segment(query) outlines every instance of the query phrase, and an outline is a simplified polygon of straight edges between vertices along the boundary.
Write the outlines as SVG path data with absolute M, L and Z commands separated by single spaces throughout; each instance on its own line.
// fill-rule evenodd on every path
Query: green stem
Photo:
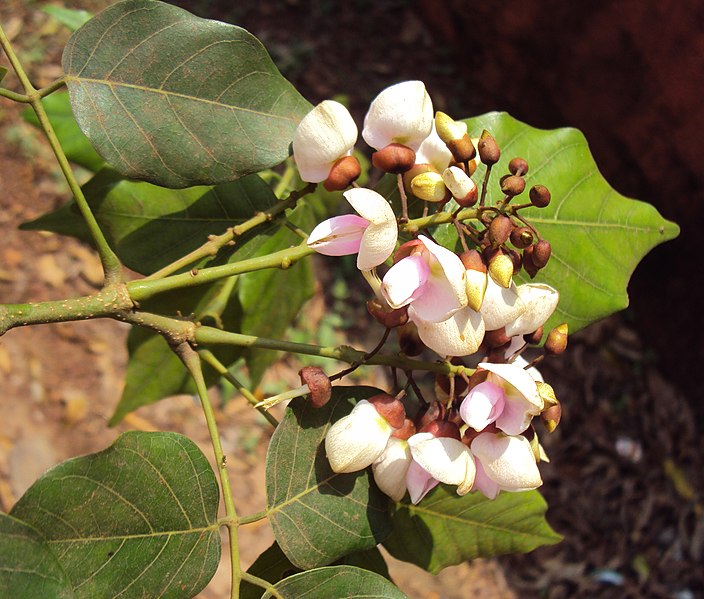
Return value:
M 26 95 L 17 93 L 5 88 L 0 88 L 0 97 L 4 97 L 19 103 L 29 103 L 31 102 L 30 98 Z
M 208 396 L 207 387 L 203 376 L 200 358 L 187 342 L 173 348 L 189 371 L 195 383 L 205 418 L 218 468 L 226 514 L 228 518 L 225 524 L 228 530 L 230 545 L 231 569 L 231 599 L 237 599 L 239 595 L 239 588 L 242 577 L 242 571 L 239 557 L 238 532 L 239 522 L 232 494 L 225 456 L 223 450 L 213 408 Z
M 258 402 L 257 398 L 234 376 L 229 371 L 217 358 L 212 352 L 206 349 L 199 349 L 198 352 L 202 359 L 212 367 L 219 374 L 233 385 L 245 398 L 252 406 L 256 406 Z M 272 426 L 276 427 L 278 423 L 277 419 L 266 410 L 262 408 L 256 408 L 259 412 Z
M 121 263 L 107 242 L 74 175 L 64 152 L 41 102 L 42 95 L 31 83 L 12 47 L 2 27 L 0 27 L 0 43 L 15 71 L 36 114 L 40 124 L 45 133 L 75 200 L 90 232 L 91 236 L 99 254 L 105 275 L 105 286 L 113 285 L 119 283 L 121 279 Z M 60 86 L 58 81 L 44 89 L 49 93 Z
M 454 214 L 450 212 L 440 212 L 424 217 L 412 219 L 405 223 L 400 225 L 400 230 L 407 233 L 413 234 L 417 233 L 421 230 L 435 225 L 444 224 L 450 224 L 456 219 L 460 221 L 479 218 L 480 210 L 473 208 L 466 208 L 459 211 Z
M 286 167 L 282 177 L 277 184 L 274 190 L 274 194 L 278 197 L 282 197 L 283 192 L 284 194 L 291 184 L 296 172 L 296 170 L 290 158 L 286 163 Z M 311 183 L 313 190 L 317 187 L 317 184 Z
M 242 580 L 263 588 L 273 596 L 277 599 L 284 599 L 284 597 L 276 590 L 272 584 L 264 579 L 255 576 L 244 572 L 242 575 Z
M 239 518 L 239 524 L 244 525 L 260 521 L 268 517 L 268 510 L 264 510 L 247 516 L 243 516 Z

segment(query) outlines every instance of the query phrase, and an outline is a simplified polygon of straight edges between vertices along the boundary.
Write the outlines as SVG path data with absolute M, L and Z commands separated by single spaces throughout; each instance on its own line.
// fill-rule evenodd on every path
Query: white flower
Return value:
M 487 277 L 487 285 L 480 311 L 485 323 L 486 330 L 490 331 L 502 328 L 518 318 L 526 311 L 526 306 L 520 298 L 515 283 L 512 282 L 508 288 L 502 287 L 494 281 L 492 277 Z
M 559 293 L 548 284 L 530 284 L 519 285 L 516 290 L 519 299 L 525 307 L 525 311 L 517 318 L 505 325 L 505 332 L 509 337 L 531 333 L 536 330 L 545 323 L 555 310 L 559 301 Z
M 391 437 L 382 453 L 372 465 L 373 476 L 378 487 L 388 496 L 396 501 L 400 501 L 406 493 L 406 478 L 409 467 L 412 461 L 411 453 L 407 440 Z
M 444 321 L 437 323 L 422 320 L 412 304 L 408 311 L 409 317 L 416 325 L 420 339 L 430 349 L 442 356 L 465 356 L 473 354 L 477 351 L 484 337 L 485 332 L 484 323 L 480 314 L 468 307 L 463 308 Z

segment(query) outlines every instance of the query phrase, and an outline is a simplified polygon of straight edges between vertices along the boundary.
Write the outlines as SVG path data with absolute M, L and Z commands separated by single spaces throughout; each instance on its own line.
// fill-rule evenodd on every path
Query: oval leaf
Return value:
M 350 553 L 375 547 L 389 533 L 388 498 L 372 483 L 370 469 L 348 474 L 337 474 L 332 471 L 325 455 L 323 440 L 331 423 L 348 414 L 357 401 L 381 392 L 377 389 L 366 387 L 340 387 L 333 388 L 332 398 L 327 405 L 319 409 L 312 408 L 307 400 L 300 398 L 291 403 L 283 420 L 273 435 L 268 449 L 266 469 L 267 509 L 276 540 L 289 560 L 299 568 L 308 569 L 328 564 Z
M 68 578 L 52 552 L 39 533 L 26 524 L 0 512 L 0 596 L 10 598 L 70 599 L 74 597 Z
M 434 574 L 446 567 L 480 557 L 489 557 L 508 553 L 527 552 L 543 545 L 557 543 L 562 539 L 550 527 L 544 517 L 547 506 L 541 495 L 536 491 L 520 493 L 502 493 L 493 501 L 476 492 L 460 497 L 451 488 L 440 485 L 417 505 L 398 503 L 392 518 L 393 532 L 382 544 L 396 558 L 419 566 Z
M 247 31 L 232 25 L 199 18 L 180 8 L 152 0 L 129 0 L 114 4 L 83 25 L 69 40 L 62 59 L 73 110 L 80 127 L 106 161 L 126 176 L 172 187 L 223 182 L 276 165 L 285 159 L 297 124 L 310 108 L 309 104 L 278 71 L 261 43 Z
M 285 599 L 299 599 L 303 596 L 307 599 L 344 599 L 364 598 L 369 599 L 407 599 L 406 595 L 399 590 L 393 583 L 376 573 L 350 566 L 329 566 L 300 573 L 285 579 L 274 586 L 275 590 Z M 267 599 L 274 596 L 270 592 L 266 592 L 261 599 Z
M 194 443 L 185 437 L 174 433 L 129 432 L 119 437 L 113 445 L 102 452 L 69 460 L 51 469 L 33 484 L 12 510 L 12 515 L 33 526 L 43 537 L 68 575 L 76 598 L 119 596 L 124 599 L 150 597 L 189 598 L 205 587 L 216 570 L 220 555 L 220 538 L 217 521 L 218 487 L 214 474 L 206 458 Z

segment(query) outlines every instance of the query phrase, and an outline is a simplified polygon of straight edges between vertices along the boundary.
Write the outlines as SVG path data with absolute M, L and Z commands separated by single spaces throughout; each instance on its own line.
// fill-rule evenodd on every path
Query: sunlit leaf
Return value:
M 220 555 L 220 537 L 217 522 L 218 486 L 209 462 L 195 444 L 184 436 L 173 433 L 130 432 L 123 435 L 110 447 L 102 452 L 68 460 L 51 469 L 35 482 L 14 507 L 11 514 L 32 526 L 42 535 L 68 576 L 76 598 L 118 597 L 125 599 L 151 597 L 190 598 L 203 589 L 216 570 Z
M 437 573 L 445 567 L 480 557 L 489 557 L 503 554 L 530 551 L 540 546 L 559 542 L 562 538 L 552 530 L 545 519 L 546 503 L 537 491 L 518 493 L 502 493 L 494 500 L 486 499 L 481 493 L 477 492 L 460 497 L 450 487 L 438 486 L 416 506 L 406 502 L 398 503 L 392 518 L 393 532 L 382 544 L 396 558 L 413 563 L 433 573 Z
M 310 108 L 309 104 L 278 71 L 261 43 L 248 32 L 236 26 L 197 17 L 180 8 L 152 0 L 127 0 L 112 5 L 89 21 L 73 34 L 65 49 L 62 60 L 74 113 L 81 128 L 102 156 L 123 175 L 171 187 L 181 187 L 230 181 L 278 164 L 288 156 L 290 143 L 298 122 Z
M 52 16 L 71 31 L 75 31 L 82 25 L 94 16 L 89 12 L 85 10 L 76 9 L 72 9 L 60 6 L 52 5 L 48 5 L 43 7 L 42 6 L 42 11 Z
M 369 469 L 349 474 L 337 474 L 332 471 L 325 455 L 323 440 L 331 423 L 349 413 L 356 402 L 380 392 L 376 389 L 367 387 L 341 387 L 334 387 L 331 401 L 321 409 L 314 409 L 306 399 L 298 399 L 291 403 L 283 420 L 274 433 L 268 449 L 266 475 L 267 497 L 267 512 L 277 541 L 288 559 L 296 566 L 306 569 L 328 564 L 350 553 L 371 548 L 378 544 L 389 532 L 388 498 L 380 492 L 372 482 Z

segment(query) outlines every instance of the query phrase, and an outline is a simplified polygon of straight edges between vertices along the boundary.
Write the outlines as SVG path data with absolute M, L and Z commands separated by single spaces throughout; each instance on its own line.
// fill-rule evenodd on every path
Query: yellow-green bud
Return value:
M 449 194 L 442 177 L 439 173 L 430 171 L 415 176 L 411 182 L 411 192 L 419 199 L 430 202 L 441 202 L 449 199 Z
M 499 285 L 504 288 L 508 288 L 510 286 L 514 270 L 513 260 L 506 254 L 499 252 L 490 260 L 488 271 L 493 280 Z

